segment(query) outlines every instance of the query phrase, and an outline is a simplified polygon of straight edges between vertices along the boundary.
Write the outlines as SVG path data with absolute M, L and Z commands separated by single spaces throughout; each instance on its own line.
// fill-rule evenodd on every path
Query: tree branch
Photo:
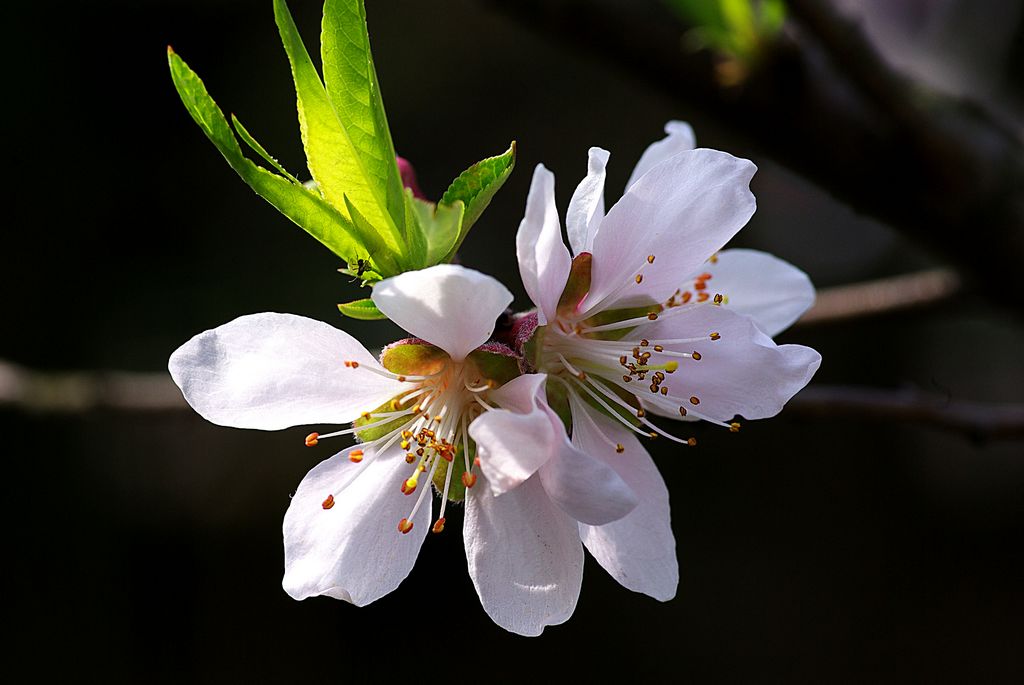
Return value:
M 847 320 L 905 309 L 930 305 L 949 297 L 960 290 L 961 280 L 956 273 L 948 269 L 938 268 L 915 273 L 861 283 L 823 289 L 818 291 L 814 306 L 803 315 L 797 323 L 801 325 Z
M 787 404 L 784 415 L 820 418 L 846 418 L 917 423 L 955 431 L 977 439 L 1024 438 L 1024 405 L 1000 405 L 947 399 L 911 390 L 894 391 L 851 387 L 813 385 L 804 389 Z M 160 373 L 97 372 L 42 373 L 0 361 L 0 409 L 7 407 L 30 412 L 77 414 L 95 411 L 147 412 L 184 410 L 189 408 L 168 374 Z
M 574 44 L 624 69 L 688 107 L 699 107 L 743 137 L 751 147 L 762 151 L 833 193 L 838 199 L 904 232 L 960 268 L 961 272 L 986 286 L 993 299 L 1024 311 L 1024 147 L 1017 133 L 1008 131 L 976 106 L 932 92 L 897 75 L 875 53 L 856 27 L 839 21 L 819 0 L 790 1 L 797 29 L 784 33 L 740 88 L 724 88 L 716 81 L 713 57 L 707 53 L 685 53 L 680 46 L 683 28 L 667 10 L 656 2 L 597 0 L 481 0 L 562 44 Z

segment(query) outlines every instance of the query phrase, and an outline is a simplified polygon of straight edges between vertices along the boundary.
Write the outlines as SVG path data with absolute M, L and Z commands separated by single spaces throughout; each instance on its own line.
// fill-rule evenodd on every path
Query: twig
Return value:
M 992 299 L 1024 312 L 1024 146 L 1019 137 L 974 104 L 946 97 L 920 86 L 902 87 L 908 82 L 884 63 L 859 33 L 840 45 L 829 47 L 835 35 L 857 30 L 845 23 L 836 28 L 828 23 L 834 15 L 812 12 L 819 0 L 801 0 L 795 19 L 806 21 L 805 30 L 782 33 L 771 51 L 740 88 L 722 88 L 716 79 L 714 61 L 708 53 L 685 53 L 680 45 L 684 28 L 657 2 L 597 0 L 482 0 L 561 44 L 576 44 L 674 98 L 681 108 L 698 107 L 745 139 L 748 145 L 775 158 L 862 212 L 886 222 L 934 250 L 964 274 L 989 287 Z M 869 54 L 870 70 L 857 57 Z
M 861 420 L 916 423 L 961 433 L 975 440 L 1024 438 L 1024 404 L 996 404 L 951 399 L 913 389 L 891 390 L 841 386 L 811 385 L 803 390 L 786 405 L 783 415 L 825 418 L 840 418 L 845 417 Z
M 961 280 L 954 270 L 938 268 L 920 272 L 867 282 L 823 289 L 818 291 L 815 305 L 801 317 L 797 324 L 812 324 L 844 320 L 933 304 L 953 295 L 960 290 Z
M 802 391 L 787 404 L 785 415 L 829 418 L 842 417 L 880 421 L 900 421 L 923 424 L 960 432 L 977 439 L 1024 438 L 1024 405 L 1003 405 L 947 399 L 911 390 L 887 390 L 851 387 L 812 385 Z M 0 361 L 0 409 L 10 407 L 29 412 L 77 414 L 101 410 L 133 412 L 176 411 L 189 408 L 168 374 L 160 373 L 98 372 L 41 373 Z

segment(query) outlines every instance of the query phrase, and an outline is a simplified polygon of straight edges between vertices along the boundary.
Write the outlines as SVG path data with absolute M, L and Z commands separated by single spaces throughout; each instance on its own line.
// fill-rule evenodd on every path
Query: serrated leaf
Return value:
M 244 156 L 231 128 L 219 107 L 210 96 L 202 81 L 174 51 L 168 48 L 168 61 L 173 82 L 178 93 L 191 116 L 236 172 L 255 191 L 290 219 L 344 260 L 354 263 L 359 259 L 367 256 L 367 252 L 350 221 L 314 192 L 260 167 Z
M 385 207 L 395 224 L 400 230 L 404 228 L 405 212 L 403 187 L 371 52 L 363 0 L 327 0 L 324 6 L 321 46 L 324 80 L 328 96 L 345 128 L 354 147 L 360 155 L 368 175 L 382 192 Z
M 284 0 L 274 0 L 275 17 L 284 47 L 291 65 L 296 91 L 300 131 L 310 171 L 324 197 L 342 213 L 346 213 L 345 195 L 358 208 L 370 227 L 378 233 L 387 247 L 394 252 L 400 252 L 401 236 L 387 209 L 385 194 L 376 176 L 366 168 L 359 149 L 353 142 L 344 123 L 335 109 L 303 43 L 293 19 Z M 365 122 L 351 122 L 352 127 L 363 126 Z
M 410 191 L 406 193 L 409 210 L 413 215 L 419 232 L 423 237 L 424 245 L 424 254 L 421 265 L 416 268 L 425 268 L 440 263 L 448 254 L 453 254 L 461 231 L 465 207 L 461 201 L 448 205 L 436 205 L 414 197 Z
M 508 150 L 503 154 L 480 161 L 468 168 L 454 180 L 441 198 L 440 205 L 452 205 L 459 200 L 466 206 L 459 235 L 453 248 L 443 261 L 449 261 L 458 249 L 470 229 L 489 204 L 493 197 L 505 182 L 515 165 L 516 145 L 514 140 Z
M 359 320 L 380 320 L 388 318 L 384 314 L 379 311 L 371 299 L 367 298 L 344 303 L 338 304 L 338 308 L 342 314 L 351 318 Z

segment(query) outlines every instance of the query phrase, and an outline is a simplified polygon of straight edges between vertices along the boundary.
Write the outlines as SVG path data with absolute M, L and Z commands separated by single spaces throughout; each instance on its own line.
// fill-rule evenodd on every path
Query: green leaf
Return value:
M 356 205 L 370 227 L 381 236 L 388 249 L 400 253 L 401 237 L 395 224 L 387 210 L 383 189 L 377 177 L 366 168 L 359 149 L 354 144 L 347 129 L 367 126 L 369 122 L 362 120 L 342 122 L 332 103 L 302 41 L 295 24 L 284 0 L 274 0 L 275 17 L 283 43 L 291 65 L 296 91 L 300 129 L 310 171 L 324 197 L 344 214 L 348 205 L 343 197 L 348 196 L 350 203 Z
M 353 225 L 363 239 L 369 254 L 377 267 L 375 271 L 384 275 L 394 275 L 404 272 L 399 265 L 395 254 L 384 245 L 379 235 L 374 232 L 374 228 L 349 199 L 347 195 L 343 195 L 342 200 Z
M 324 6 L 321 49 L 324 78 L 327 94 L 346 130 L 353 146 L 359 154 L 369 178 L 383 194 L 384 204 L 396 226 L 402 229 L 405 224 L 405 205 L 403 187 L 371 52 L 363 0 L 327 0 Z
M 442 262 L 449 254 L 453 254 L 462 228 L 465 206 L 460 200 L 448 205 L 436 205 L 414 197 L 410 190 L 407 194 L 407 203 L 425 243 L 422 263 L 416 268 L 425 268 Z
M 338 308 L 344 315 L 357 320 L 379 320 L 388 318 L 384 314 L 379 311 L 371 299 L 367 298 L 344 303 L 338 304 Z
M 284 177 L 296 184 L 302 184 L 298 179 L 285 170 L 278 160 L 269 154 L 262 145 L 255 140 L 233 113 L 231 119 L 232 124 L 239 137 L 254 151 L 266 161 Z
M 506 153 L 477 162 L 457 177 L 443 195 L 439 204 L 444 205 L 453 205 L 460 200 L 465 206 L 465 210 L 459 235 L 454 246 L 444 261 L 450 261 L 461 244 L 470 229 L 489 204 L 493 197 L 505 182 L 515 165 L 516 143 L 513 141 Z
M 222 112 L 208 93 L 202 81 L 169 46 L 168 59 L 172 80 L 188 112 L 240 177 L 261 196 L 341 258 L 353 264 L 368 253 L 351 222 L 318 195 L 302 186 L 260 167 L 244 156 L 232 130 Z

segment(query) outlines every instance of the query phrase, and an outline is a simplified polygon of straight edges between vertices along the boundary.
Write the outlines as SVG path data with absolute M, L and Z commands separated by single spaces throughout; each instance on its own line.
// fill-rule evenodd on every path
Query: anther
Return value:
M 622 355 L 619 357 L 619 361 L 620 365 L 625 366 L 627 363 L 627 359 L 626 355 Z
M 432 528 L 432 532 L 436 534 L 443 532 L 446 519 L 443 517 L 438 519 L 435 523 Z
M 640 342 L 640 347 L 648 347 L 650 343 L 647 339 L 642 339 Z
M 716 294 L 714 297 L 714 303 L 717 305 L 721 305 L 723 301 L 723 296 L 720 294 Z
M 333 494 L 329 494 L 326 499 L 322 503 L 322 508 L 325 510 L 329 510 L 334 506 L 335 502 Z
M 655 345 L 653 349 L 654 349 L 655 352 L 661 352 L 664 350 L 663 346 L 659 345 Z
M 467 488 L 472 488 L 475 484 L 477 479 L 476 475 L 469 472 L 463 472 L 461 479 L 462 479 L 463 485 Z
M 643 408 L 639 408 L 636 412 L 636 416 L 639 418 L 644 418 L 646 414 L 645 410 Z
M 635 278 L 636 285 L 641 283 L 643 279 L 643 275 L 641 274 L 637 274 Z
M 687 411 L 685 407 L 681 406 L 679 408 L 679 412 L 681 416 L 685 417 L 687 415 Z
M 407 453 L 405 460 L 407 464 L 412 464 L 416 459 L 415 455 L 411 453 Z
M 647 260 L 648 263 L 652 265 L 655 260 L 655 255 L 651 254 L 652 255 L 648 255 Z
M 412 530 L 413 526 L 413 522 L 408 520 L 407 518 L 402 518 L 398 525 L 398 529 L 401 533 L 406 534 Z
M 694 447 L 697 445 L 697 441 L 695 437 L 691 437 L 686 440 L 688 446 Z
M 709 335 L 710 339 L 715 341 L 720 340 L 721 336 L 719 332 L 713 332 Z
M 695 406 L 699 405 L 700 401 L 698 397 L 696 396 L 691 396 L 689 400 L 691 404 Z
M 709 297 L 708 293 L 704 292 L 699 292 L 697 298 L 699 303 L 700 302 L 706 302 L 709 298 Z
M 649 438 L 652 439 L 652 440 L 657 438 L 658 437 L 658 433 L 654 432 L 650 432 L 648 435 Z
M 662 386 L 664 387 L 661 387 L 660 391 L 662 395 L 667 395 L 668 393 L 668 387 L 666 386 Z
M 670 374 L 675 372 L 678 368 L 678 362 L 674 360 L 671 360 L 665 364 L 665 371 Z
M 694 361 L 699 361 L 702 357 L 702 355 L 697 351 L 693 351 L 691 355 L 692 359 L 696 360 Z
M 652 312 L 647 315 L 647 318 L 652 321 L 659 319 L 657 313 Z
M 622 377 L 624 382 L 629 382 L 632 380 L 632 376 L 628 375 L 623 375 Z
M 358 463 L 363 460 L 364 452 L 362 449 L 354 449 L 349 454 L 349 460 L 354 463 Z
M 403 482 L 401 489 L 401 492 L 407 495 L 411 495 L 416 489 L 418 484 L 418 480 L 414 477 L 412 477 Z
M 729 424 L 729 428 L 730 432 L 735 433 L 739 432 L 741 425 L 739 422 L 733 422 Z
M 359 362 L 355 361 L 351 361 L 346 363 L 346 365 L 353 369 L 357 369 L 359 366 Z
M 305 447 L 315 447 L 318 443 L 319 434 L 317 432 L 313 432 L 306 436 L 305 441 Z
M 616 453 L 620 453 L 619 454 L 623 453 L 625 448 L 624 447 L 621 443 L 617 443 L 615 447 Z

